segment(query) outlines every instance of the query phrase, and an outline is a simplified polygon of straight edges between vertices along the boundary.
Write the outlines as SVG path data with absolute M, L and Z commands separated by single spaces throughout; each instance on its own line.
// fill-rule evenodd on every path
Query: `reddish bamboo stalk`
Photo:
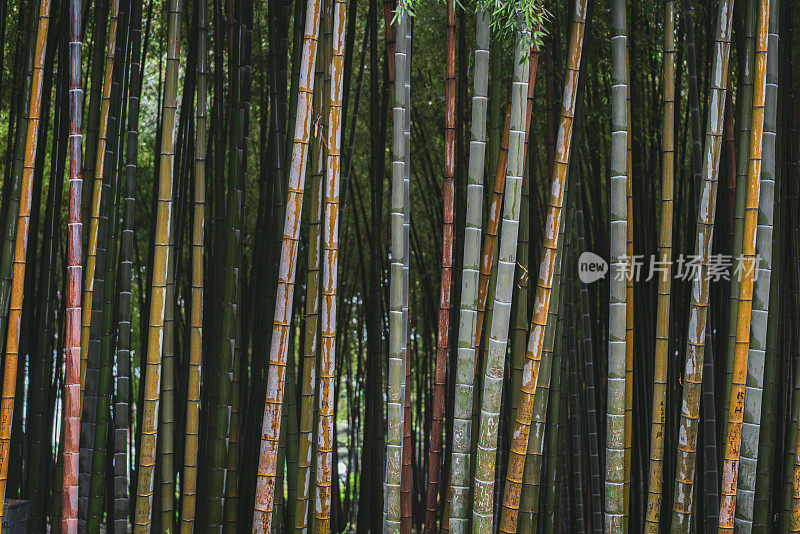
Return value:
M 453 263 L 455 160 L 455 66 L 456 62 L 455 9 L 455 0 L 447 0 L 447 19 L 445 91 L 445 155 L 443 197 L 443 224 L 441 278 L 436 360 L 428 479 L 424 533 L 429 534 L 434 532 L 436 520 L 440 477 L 440 465 L 442 450 L 442 432 L 444 408 L 444 398 L 449 342 L 449 322 L 451 311 L 451 290 Z
M 64 411 L 63 480 L 61 515 L 62 534 L 78 534 L 79 447 L 81 414 L 80 408 L 80 340 L 82 264 L 82 229 L 81 210 L 82 188 L 82 112 L 83 94 L 81 72 L 82 43 L 81 38 L 82 0 L 70 0 L 69 33 L 69 111 L 70 115 L 68 148 L 69 158 L 69 218 L 68 225 L 66 318 Z

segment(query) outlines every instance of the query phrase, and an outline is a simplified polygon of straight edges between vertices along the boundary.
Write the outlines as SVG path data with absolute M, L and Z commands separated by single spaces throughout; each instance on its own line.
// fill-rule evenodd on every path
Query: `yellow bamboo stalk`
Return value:
M 111 94 L 111 85 L 114 66 L 119 7 L 120 0 L 112 0 L 103 79 L 99 128 L 98 133 L 96 159 L 94 170 L 92 200 L 90 208 L 90 219 L 84 273 L 83 295 L 81 321 L 81 364 L 80 368 L 81 400 L 81 407 L 83 406 L 92 310 L 92 302 L 97 253 L 101 198 L 102 194 L 104 162 L 106 151 Z M 90 153 L 85 157 L 93 157 Z
M 162 131 L 155 233 L 151 288 L 151 299 L 148 332 L 148 343 L 144 365 L 144 372 L 142 416 L 136 503 L 134 515 L 134 533 L 145 534 L 150 532 L 152 517 L 152 504 L 158 430 L 157 426 L 160 396 L 161 370 L 167 287 L 167 275 L 172 231 L 170 223 L 172 209 L 175 143 L 175 128 L 177 109 L 177 90 L 179 65 L 181 0 L 170 0 L 167 26 L 169 33 L 162 118 Z
M 26 140 L 16 236 L 7 334 L 2 396 L 0 403 L 0 525 L 3 518 L 3 504 L 7 485 L 11 437 L 16 387 L 22 310 L 32 193 L 34 167 L 36 159 L 37 143 L 40 121 L 43 78 L 43 67 L 48 30 L 51 4 L 50 0 L 41 0 L 40 4 L 28 118 L 28 128 Z
M 750 339 L 750 324 L 753 294 L 753 281 L 756 264 L 756 230 L 758 218 L 764 115 L 770 0 L 759 0 L 755 55 L 754 87 L 750 144 L 750 155 L 748 166 L 744 229 L 742 240 L 742 254 L 733 373 L 731 380 L 731 391 L 723 466 L 720 502 L 719 533 L 733 533 L 738 479 L 738 474 Z

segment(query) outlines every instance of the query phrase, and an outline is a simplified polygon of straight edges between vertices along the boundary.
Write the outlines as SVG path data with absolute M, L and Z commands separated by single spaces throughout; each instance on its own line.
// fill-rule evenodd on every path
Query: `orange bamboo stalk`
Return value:
M 307 158 L 310 131 L 315 67 L 320 15 L 320 0 L 307 0 L 306 19 L 302 49 L 295 128 L 288 187 L 287 206 L 283 231 L 270 353 L 268 379 L 260 440 L 260 448 L 254 505 L 253 533 L 270 533 L 274 503 L 282 409 L 295 281 Z
M 750 155 L 748 166 L 744 227 L 742 242 L 742 265 L 739 291 L 733 373 L 731 380 L 731 391 L 723 466 L 720 500 L 719 533 L 733 533 L 744 408 L 744 403 L 750 341 L 750 328 L 753 294 L 753 281 L 756 264 L 756 229 L 758 221 L 765 96 L 770 0 L 760 0 L 756 38 L 753 104 L 751 122 Z
M 30 215 L 32 200 L 33 177 L 40 120 L 43 77 L 43 67 L 48 30 L 51 4 L 49 0 L 41 0 L 40 4 L 34 61 L 32 76 L 28 121 L 18 218 L 17 234 L 15 240 L 14 259 L 7 335 L 2 397 L 0 404 L 0 505 L 4 502 L 8 476 L 11 435 L 16 388 L 19 345 Z M 3 506 L 0 506 L 0 524 L 3 517 Z M 74 502 L 77 506 L 77 488 Z

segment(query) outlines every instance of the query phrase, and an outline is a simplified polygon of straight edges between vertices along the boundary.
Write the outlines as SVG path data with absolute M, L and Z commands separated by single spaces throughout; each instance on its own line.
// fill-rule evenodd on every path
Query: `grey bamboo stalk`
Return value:
M 283 398 L 285 386 L 285 375 L 288 356 L 289 328 L 291 321 L 299 236 L 300 229 L 310 126 L 310 121 L 320 14 L 320 0 L 308 0 L 304 32 L 297 113 L 289 178 L 289 188 L 279 264 L 277 296 L 274 313 L 264 414 L 262 421 L 254 510 L 253 533 L 266 533 L 271 531 L 272 516 Z
M 627 250 L 627 136 L 627 64 L 626 5 L 625 0 L 614 0 L 612 7 L 612 83 L 611 96 L 612 118 L 611 155 L 611 187 L 610 202 L 611 206 L 609 334 L 608 341 L 606 460 L 605 483 L 605 531 L 609 533 L 623 531 L 627 513 L 625 506 L 624 494 L 626 335 L 626 278 L 628 274 Z
M 152 519 L 152 504 L 158 428 L 158 412 L 160 396 L 161 366 L 168 259 L 172 230 L 169 224 L 172 212 L 175 139 L 175 126 L 177 110 L 177 91 L 180 45 L 181 0 L 170 0 L 168 18 L 169 33 L 162 118 L 162 134 L 155 233 L 148 342 L 144 364 L 144 397 L 140 444 L 136 502 L 134 517 L 134 533 L 145 534 L 150 531 Z
M 521 27 L 521 21 L 514 58 L 514 70 L 510 116 L 509 147 L 505 189 L 503 214 L 492 319 L 484 372 L 474 483 L 473 529 L 483 532 L 491 532 L 494 527 L 493 506 L 498 432 L 503 379 L 515 272 L 522 182 L 524 167 L 524 145 L 529 68 L 525 60 L 529 57 L 529 42 Z
M 661 222 L 659 237 L 659 260 L 664 268 L 659 274 L 657 304 L 656 334 L 654 362 L 653 394 L 648 494 L 645 524 L 645 531 L 654 534 L 660 531 L 661 509 L 663 494 L 664 444 L 667 403 L 667 384 L 670 326 L 672 238 L 674 193 L 674 152 L 675 80 L 675 1 L 667 0 L 664 4 L 665 14 L 664 35 L 662 145 L 662 177 Z
M 756 234 L 757 274 L 753 283 L 753 300 L 750 324 L 750 344 L 747 365 L 747 373 L 736 501 L 736 513 L 734 524 L 737 532 L 751 533 L 753 525 L 754 503 L 761 423 L 762 402 L 769 311 L 771 306 L 777 308 L 778 302 L 770 299 L 771 278 L 773 267 L 773 220 L 775 196 L 776 146 L 776 131 L 779 57 L 778 48 L 778 26 L 779 0 L 771 0 L 767 38 L 767 61 L 764 98 L 763 145 L 758 218 Z
M 449 530 L 454 533 L 465 533 L 468 529 L 470 506 L 470 489 L 472 425 L 473 383 L 475 372 L 475 333 L 477 318 L 479 265 L 481 250 L 481 236 L 483 201 L 483 180 L 486 146 L 486 131 L 489 60 L 490 18 L 487 11 L 479 10 L 477 14 L 476 33 L 475 66 L 473 85 L 471 136 L 468 167 L 467 197 L 460 310 L 458 328 L 456 380 L 453 419 L 453 443 L 451 457 L 450 488 L 452 495 L 450 502 Z
M 197 510 L 198 459 L 200 420 L 200 390 L 203 336 L 202 328 L 203 318 L 204 271 L 203 270 L 206 166 L 208 101 L 207 96 L 208 63 L 207 54 L 208 38 L 206 0 L 201 0 L 198 4 L 197 78 L 196 126 L 195 131 L 194 180 L 192 245 L 191 252 L 192 258 L 189 357 L 189 369 L 187 382 L 186 421 L 184 449 L 180 528 L 181 534 L 191 534 L 194 529 Z
M 407 72 L 406 33 L 407 13 L 397 12 L 397 39 L 394 59 L 395 71 L 395 82 L 393 118 L 393 150 L 390 227 L 391 235 L 390 254 L 389 353 L 387 411 L 386 469 L 384 487 L 384 532 L 400 532 L 400 494 L 402 447 L 404 386 L 405 380 L 404 357 L 406 334 L 404 327 L 404 270 L 406 246 L 404 236 L 405 195 L 404 191 L 405 159 L 405 93 L 404 89 Z
M 710 83 L 710 95 L 702 172 L 700 185 L 695 248 L 695 254 L 700 257 L 701 266 L 692 283 L 686 362 L 682 381 L 683 387 L 676 457 L 676 468 L 671 531 L 676 534 L 689 532 L 694 505 L 694 481 L 696 468 L 697 430 L 699 420 L 704 348 L 708 307 L 709 280 L 707 276 L 713 233 L 720 149 L 722 141 L 723 121 L 730 49 L 730 43 L 733 0 L 722 0 L 719 5 L 715 35 L 715 44 Z

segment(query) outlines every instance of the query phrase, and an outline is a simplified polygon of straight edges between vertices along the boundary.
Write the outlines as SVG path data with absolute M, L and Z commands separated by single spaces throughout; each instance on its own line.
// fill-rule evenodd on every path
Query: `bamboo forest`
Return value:
M 419 533 L 800 533 L 800 24 L 798 0 L 0 0 L 0 533 Z

